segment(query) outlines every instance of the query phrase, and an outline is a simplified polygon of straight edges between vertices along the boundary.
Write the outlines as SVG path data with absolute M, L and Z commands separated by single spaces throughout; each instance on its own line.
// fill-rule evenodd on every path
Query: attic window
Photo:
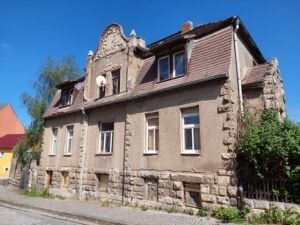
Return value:
M 183 50 L 175 52 L 174 51 L 158 59 L 158 81 L 162 81 L 170 79 L 177 77 L 184 76 L 186 72 L 186 61 L 185 52 L 186 51 Z
M 61 106 L 67 106 L 73 104 L 73 93 L 74 89 L 72 88 L 68 89 L 66 89 L 62 91 L 61 100 Z
M 113 94 L 117 94 L 120 93 L 120 69 L 119 69 L 112 71 L 112 78 L 113 90 Z

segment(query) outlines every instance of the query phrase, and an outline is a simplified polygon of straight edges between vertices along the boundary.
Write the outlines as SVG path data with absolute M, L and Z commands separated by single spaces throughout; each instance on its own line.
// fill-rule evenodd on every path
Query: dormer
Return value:
M 83 77 L 81 77 L 77 79 L 72 81 L 67 81 L 63 83 L 56 85 L 56 88 L 60 90 L 61 94 L 59 101 L 57 102 L 57 106 L 62 107 L 67 107 L 71 105 L 75 102 L 76 98 L 78 95 L 82 86 L 83 82 L 85 78 Z

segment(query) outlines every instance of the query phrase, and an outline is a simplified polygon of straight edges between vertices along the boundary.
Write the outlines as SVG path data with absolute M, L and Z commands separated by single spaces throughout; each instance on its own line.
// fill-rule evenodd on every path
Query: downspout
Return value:
M 237 79 L 238 85 L 239 101 L 240 111 L 242 117 L 244 114 L 243 103 L 242 88 L 241 81 L 240 66 L 240 62 L 238 52 L 239 54 L 238 47 L 238 42 L 237 33 L 239 29 L 240 19 L 237 17 L 235 21 L 234 36 L 234 50 L 235 54 L 236 66 Z
M 79 199 L 82 200 L 83 198 L 83 176 L 85 163 L 86 155 L 87 138 L 88 136 L 88 124 L 89 118 L 83 106 L 81 109 L 81 110 L 84 117 L 84 138 L 83 143 L 82 158 L 80 172 L 80 178 L 79 195 Z

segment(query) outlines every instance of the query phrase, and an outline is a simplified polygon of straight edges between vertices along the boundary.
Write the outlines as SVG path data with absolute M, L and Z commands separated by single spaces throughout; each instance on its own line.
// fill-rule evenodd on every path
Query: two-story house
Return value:
M 45 123 L 43 150 L 38 176 L 39 185 L 49 187 L 51 191 L 61 195 L 72 196 L 76 195 L 82 198 L 109 199 L 115 202 L 132 203 L 162 207 L 173 205 L 180 207 L 217 207 L 221 205 L 236 205 L 237 180 L 234 171 L 235 146 L 238 122 L 245 109 L 260 110 L 267 108 L 275 108 L 284 115 L 285 106 L 282 82 L 276 58 L 270 62 L 266 61 L 245 27 L 238 17 L 231 17 L 227 19 L 193 27 L 191 21 L 183 24 L 180 31 L 146 46 L 145 41 L 132 30 L 129 37 L 124 34 L 121 25 L 111 24 L 103 31 L 96 51 L 88 53 L 85 75 L 81 78 L 57 85 L 57 92 L 49 108 L 44 115 Z

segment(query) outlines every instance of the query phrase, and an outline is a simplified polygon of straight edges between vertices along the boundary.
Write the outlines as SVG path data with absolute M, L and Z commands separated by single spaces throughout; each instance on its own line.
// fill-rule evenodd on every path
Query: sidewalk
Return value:
M 55 199 L 34 198 L 21 195 L 15 187 L 9 186 L 6 187 L 0 186 L 0 203 L 23 208 L 24 210 L 31 209 L 60 216 L 82 221 L 86 221 L 91 224 L 114 225 L 189 225 L 213 225 L 221 223 L 213 218 L 192 216 L 181 214 L 170 214 L 163 211 L 150 210 L 143 211 L 139 208 L 120 206 L 103 207 L 100 202 L 94 201 L 63 200 Z

